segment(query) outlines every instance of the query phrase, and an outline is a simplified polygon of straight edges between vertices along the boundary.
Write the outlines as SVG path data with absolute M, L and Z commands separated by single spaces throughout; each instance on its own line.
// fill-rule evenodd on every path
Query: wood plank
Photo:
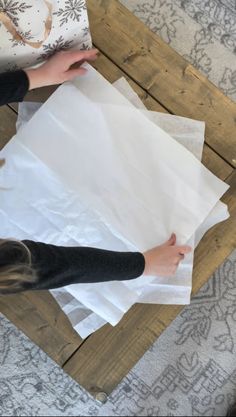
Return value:
M 125 316 L 119 324 L 113 328 L 108 324 L 89 338 L 72 357 L 64 367 L 64 370 L 68 373 L 85 388 L 92 394 L 96 395 L 100 392 L 104 392 L 109 395 L 141 357 L 145 352 L 179 313 L 183 307 L 175 306 L 145 305 L 136 304 Z M 214 272 L 215 270 L 236 247 L 236 169 L 229 179 L 230 189 L 224 196 L 223 201 L 228 204 L 231 216 L 226 222 L 221 223 L 210 230 L 205 236 L 195 252 L 195 257 L 193 279 L 193 294 L 195 294 Z
M 94 44 L 119 67 L 160 103 L 172 113 L 192 118 L 206 121 L 206 143 L 234 167 L 236 167 L 236 104 L 229 99 L 197 70 L 152 32 L 137 18 L 116 0 L 88 0 L 87 2 L 93 40 Z
M 15 133 L 16 129 L 15 128 L 17 115 L 7 106 L 3 106 L 1 107 L 0 108 L 0 150 L 2 149 L 9 140 Z
M 204 144 L 202 159 L 202 163 L 214 174 L 219 178 L 225 181 L 234 170 L 229 164 L 225 161 L 215 152 L 206 144 Z
M 3 296 L 0 297 L 0 312 L 4 315 L 21 330 L 35 343 L 45 351 L 55 362 L 61 366 L 65 363 L 78 348 L 83 341 L 74 331 L 66 318 L 55 301 L 49 293 L 45 292 L 37 297 L 37 294 L 22 294 Z
M 69 341 L 69 343 L 75 345 L 74 347 L 77 349 L 83 341 L 78 334 L 72 327 L 67 316 L 63 312 L 54 298 L 48 291 L 34 291 L 24 293 L 24 297 L 32 303 L 40 314 L 50 324 L 54 331 L 61 335 Z

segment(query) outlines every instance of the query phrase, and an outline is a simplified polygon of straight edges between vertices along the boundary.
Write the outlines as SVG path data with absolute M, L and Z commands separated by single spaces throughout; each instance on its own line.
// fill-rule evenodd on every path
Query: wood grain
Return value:
M 153 33 L 137 18 L 116 0 L 88 0 L 88 10 L 94 44 L 120 68 L 135 81 L 164 107 L 174 114 L 206 121 L 206 143 L 233 166 L 236 167 L 236 105 L 182 57 Z
M 7 106 L 3 106 L 1 107 L 0 108 L 0 150 L 4 147 L 9 140 L 15 133 L 16 129 L 15 128 L 17 115 Z
M 45 292 L 40 297 L 35 294 L 28 295 L 22 294 L 4 296 L 0 296 L 0 312 L 4 315 L 21 330 L 35 343 L 45 351 L 55 362 L 61 366 L 65 363 L 78 348 L 82 342 L 81 338 L 74 332 L 71 326 L 57 304 L 49 293 Z M 42 299 L 44 311 L 42 311 Z

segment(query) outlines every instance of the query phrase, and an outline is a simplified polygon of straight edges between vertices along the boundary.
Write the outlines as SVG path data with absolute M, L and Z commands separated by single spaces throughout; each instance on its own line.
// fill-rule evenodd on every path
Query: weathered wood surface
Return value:
M 9 107 L 5 106 L 1 107 L 0 108 L 0 150 L 5 146 L 11 137 L 15 134 L 16 128 L 15 128 L 17 116 L 16 115 Z
M 225 196 L 224 201 L 230 206 L 231 219 L 215 227 L 205 236 L 196 251 L 194 271 L 193 294 L 203 285 L 219 265 L 236 246 L 235 230 L 236 208 L 236 174 L 233 168 L 236 164 L 235 157 L 235 123 L 236 105 L 229 100 L 196 70 L 151 32 L 128 11 L 115 0 L 88 0 L 89 12 L 94 43 L 101 51 L 101 55 L 94 65 L 111 83 L 124 74 L 149 110 L 168 111 L 175 114 L 207 121 L 207 144 L 204 148 L 203 163 L 214 173 L 224 180 L 229 177 L 231 188 Z M 0 310 L 72 376 L 93 394 L 102 391 L 109 394 L 162 332 L 182 309 L 177 306 L 135 305 L 115 329 L 108 325 L 94 334 L 83 343 L 74 331 L 50 294 L 46 292 L 41 292 L 0 298 Z M 16 114 L 6 106 L 0 109 L 0 146 L 4 145 L 14 133 Z M 50 91 L 44 89 L 29 93 L 28 99 L 38 101 L 45 100 Z
M 3 314 L 20 329 L 34 342 L 44 350 L 55 362 L 61 366 L 67 361 L 78 348 L 83 340 L 75 333 L 66 317 L 50 294 L 46 292 L 41 292 L 41 294 L 35 294 L 31 293 L 14 295 L 0 297 L 0 312 Z
M 152 32 L 117 0 L 88 0 L 88 10 L 94 44 L 119 67 L 123 70 L 161 104 L 173 114 L 180 115 L 206 121 L 206 142 L 219 154 L 236 168 L 236 113 L 235 104 L 210 82 L 182 57 Z

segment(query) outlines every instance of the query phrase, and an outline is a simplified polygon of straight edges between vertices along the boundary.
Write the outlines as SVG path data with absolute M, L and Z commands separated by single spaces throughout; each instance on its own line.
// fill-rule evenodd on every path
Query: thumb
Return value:
M 189 246 L 185 245 L 183 246 L 179 246 L 175 248 L 178 250 L 179 254 L 184 254 L 182 255 L 190 253 L 192 250 L 193 249 Z
M 167 246 L 174 246 L 176 242 L 176 236 L 173 232 L 170 237 L 164 245 Z

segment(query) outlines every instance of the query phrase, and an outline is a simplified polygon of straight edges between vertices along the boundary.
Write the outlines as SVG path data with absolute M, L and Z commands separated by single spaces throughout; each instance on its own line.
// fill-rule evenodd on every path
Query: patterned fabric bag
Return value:
M 0 0 L 0 72 L 27 67 L 38 64 L 48 58 L 56 51 L 72 48 L 77 49 L 90 49 L 91 43 L 86 4 L 86 0 Z

